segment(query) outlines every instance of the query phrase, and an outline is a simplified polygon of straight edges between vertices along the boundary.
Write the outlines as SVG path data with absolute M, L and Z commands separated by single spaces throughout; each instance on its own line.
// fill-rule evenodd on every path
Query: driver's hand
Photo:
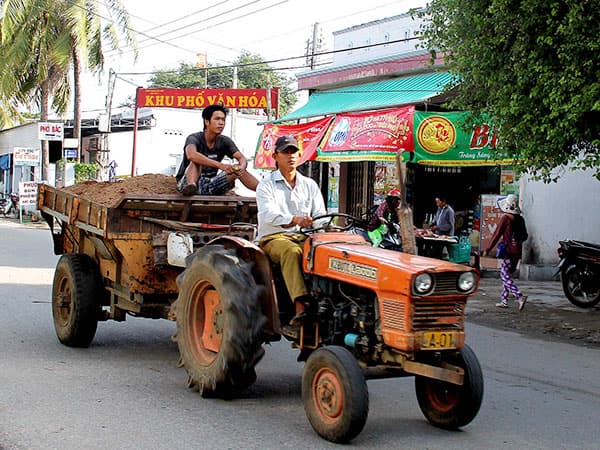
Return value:
M 313 223 L 313 221 L 312 217 L 308 216 L 294 216 L 293 218 L 293 222 L 294 224 L 299 226 L 302 228 L 308 228 L 312 227 Z

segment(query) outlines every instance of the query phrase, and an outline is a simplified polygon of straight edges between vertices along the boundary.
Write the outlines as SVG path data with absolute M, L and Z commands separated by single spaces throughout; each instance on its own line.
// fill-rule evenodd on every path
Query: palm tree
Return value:
M 109 17 L 104 25 L 101 20 L 101 15 L 96 1 L 84 0 L 67 0 L 67 9 L 64 17 L 71 32 L 72 46 L 72 56 L 74 87 L 74 138 L 80 139 L 81 119 L 81 71 L 84 66 L 93 73 L 100 73 L 104 67 L 104 61 L 103 46 L 116 51 L 120 45 L 119 36 L 123 37 L 126 44 L 133 48 L 135 57 L 137 57 L 137 48 L 136 37 L 129 25 L 129 16 L 120 0 L 114 0 L 105 3 Z
M 24 104 L 30 104 L 33 100 L 39 105 L 41 121 L 48 120 L 51 97 L 52 105 L 57 112 L 63 112 L 66 108 L 69 92 L 68 74 L 69 70 L 69 59 L 64 56 L 69 54 L 69 35 L 55 18 L 45 0 L 6 0 L 3 5 L 3 15 L 1 24 L 0 63 L 0 71 L 3 75 L 0 85 L 0 91 L 4 96 Z M 42 177 L 47 178 L 49 162 L 48 142 L 42 141 Z
M 135 48 L 135 37 L 129 27 L 129 18 L 120 0 L 112 0 L 106 4 L 110 18 L 107 25 L 102 24 L 97 4 L 92 0 L 5 0 L 3 7 L 3 15 L 1 23 L 0 73 L 10 73 L 6 80 L 0 81 L 0 91 L 27 104 L 34 98 L 39 104 L 41 121 L 48 120 L 50 98 L 55 110 L 60 113 L 65 111 L 71 92 L 68 74 L 72 68 L 74 82 L 75 124 L 74 131 L 75 137 L 80 138 L 81 96 L 80 78 L 82 68 L 86 67 L 96 73 L 102 70 L 104 61 L 102 48 L 105 43 L 109 48 L 117 49 L 119 45 L 117 28 L 122 32 L 127 43 Z M 43 161 L 42 176 L 46 177 L 49 163 L 47 141 L 42 146 Z

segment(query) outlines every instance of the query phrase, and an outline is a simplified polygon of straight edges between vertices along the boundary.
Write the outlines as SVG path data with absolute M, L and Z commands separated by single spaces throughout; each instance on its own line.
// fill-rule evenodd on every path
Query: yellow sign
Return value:
M 417 139 L 422 148 L 431 153 L 438 154 L 444 153 L 454 145 L 456 140 L 456 129 L 450 120 L 440 116 L 431 116 L 422 121 L 417 131 Z

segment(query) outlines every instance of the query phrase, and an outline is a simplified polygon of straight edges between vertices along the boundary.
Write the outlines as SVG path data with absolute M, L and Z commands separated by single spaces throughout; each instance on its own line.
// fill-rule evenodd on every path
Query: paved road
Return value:
M 303 411 L 300 393 L 302 369 L 288 343 L 281 342 L 267 348 L 267 354 L 257 368 L 258 380 L 242 398 L 231 401 L 207 400 L 185 388 L 185 370 L 176 368 L 177 348 L 170 338 L 175 326 L 168 321 L 130 318 L 126 323 L 102 323 L 90 349 L 70 349 L 59 344 L 54 334 L 49 299 L 54 262 L 48 230 L 9 227 L 0 220 L 0 297 L 2 301 L 0 331 L 0 447 L 6 450 L 37 449 L 224 449 L 339 448 L 320 439 L 310 428 Z M 494 449 L 517 448 L 542 449 L 598 449 L 597 414 L 600 409 L 600 349 L 524 337 L 516 333 L 469 324 L 467 340 L 477 354 L 484 369 L 485 395 L 480 415 L 461 432 L 446 432 L 427 425 L 416 404 L 412 378 L 369 381 L 370 413 L 367 426 L 351 446 L 363 449 Z

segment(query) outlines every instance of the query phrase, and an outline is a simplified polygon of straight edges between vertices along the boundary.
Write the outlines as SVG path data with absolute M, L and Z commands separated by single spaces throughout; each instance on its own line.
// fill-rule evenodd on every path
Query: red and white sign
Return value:
M 413 126 L 414 106 L 405 106 L 399 108 L 361 113 L 355 113 L 337 114 L 333 123 L 329 128 L 318 150 L 317 161 L 395 161 L 397 151 L 414 152 Z
M 59 122 L 38 122 L 38 132 L 39 140 L 62 141 L 64 136 L 64 124 Z
M 264 128 L 259 139 L 254 164 L 254 168 L 267 169 L 275 169 L 275 162 L 273 156 L 275 143 L 278 138 L 284 135 L 293 135 L 298 141 L 300 149 L 300 158 L 298 166 L 309 160 L 315 160 L 317 151 L 317 147 L 328 128 L 333 118 L 331 117 L 325 117 L 325 118 L 306 123 L 293 125 L 265 124 Z
M 38 182 L 19 182 L 19 202 L 21 206 L 36 205 L 37 194 L 38 192 Z

